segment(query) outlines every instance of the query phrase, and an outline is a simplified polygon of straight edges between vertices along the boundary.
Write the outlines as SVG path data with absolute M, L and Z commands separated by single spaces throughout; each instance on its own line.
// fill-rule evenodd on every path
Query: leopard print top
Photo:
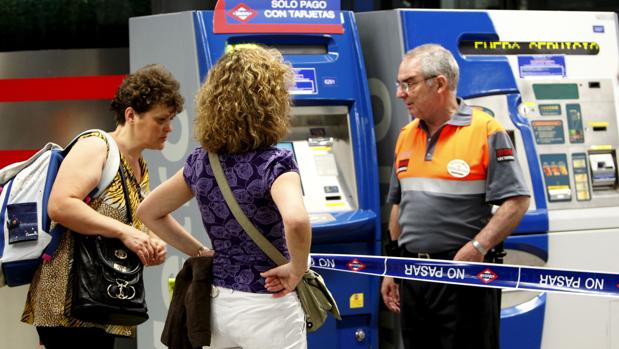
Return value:
M 67 231 L 62 237 L 53 259 L 49 262 L 44 262 L 37 271 L 30 286 L 21 321 L 35 326 L 50 327 L 98 327 L 103 329 L 108 333 L 123 336 L 135 336 L 136 326 L 102 325 L 86 322 L 73 318 L 69 315 L 71 304 L 71 289 L 70 285 L 73 254 L 73 232 Z M 91 202 L 90 206 L 99 213 L 127 223 L 126 208 L 120 175 L 118 172 L 112 182 L 102 194 Z M 127 175 L 127 186 L 132 213 L 136 211 L 137 207 L 149 190 L 149 181 L 148 170 L 143 158 L 140 158 L 140 167 L 143 175 L 140 183 L 137 182 L 129 165 L 121 154 L 121 164 L 124 168 Z M 133 215 L 133 226 L 147 233 L 147 230 L 143 224 Z M 104 134 L 93 133 L 82 137 L 97 136 L 105 140 Z

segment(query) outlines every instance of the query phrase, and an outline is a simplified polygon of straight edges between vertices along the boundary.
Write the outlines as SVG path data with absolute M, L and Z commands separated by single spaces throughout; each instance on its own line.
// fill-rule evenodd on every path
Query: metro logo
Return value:
M 228 15 L 242 22 L 246 22 L 248 21 L 255 16 L 256 16 L 257 12 L 248 6 L 242 3 L 238 4 L 238 5 L 228 12 Z
M 356 258 L 354 258 L 354 259 L 347 263 L 347 266 L 350 270 L 355 271 L 360 271 L 364 269 L 365 269 L 366 265 L 360 261 Z
M 487 268 L 478 274 L 477 273 L 477 278 L 484 283 L 487 284 L 493 281 L 499 277 L 491 270 L 492 269 Z

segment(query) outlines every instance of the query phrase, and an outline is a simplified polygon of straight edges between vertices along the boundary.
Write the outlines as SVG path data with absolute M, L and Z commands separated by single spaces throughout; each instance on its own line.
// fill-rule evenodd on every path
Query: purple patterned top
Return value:
M 254 293 L 268 293 L 263 284 L 265 280 L 258 274 L 276 266 L 259 248 L 240 226 L 229 209 L 217 184 L 208 159 L 208 153 L 202 148 L 197 148 L 189 156 L 184 167 L 184 178 L 197 199 L 204 226 L 216 252 L 213 265 L 213 285 Z M 240 206 L 251 222 L 287 257 L 288 255 L 281 216 L 270 194 L 271 185 L 279 175 L 290 171 L 299 172 L 291 151 L 271 147 L 247 153 L 232 155 L 222 154 L 219 158 L 232 191 Z

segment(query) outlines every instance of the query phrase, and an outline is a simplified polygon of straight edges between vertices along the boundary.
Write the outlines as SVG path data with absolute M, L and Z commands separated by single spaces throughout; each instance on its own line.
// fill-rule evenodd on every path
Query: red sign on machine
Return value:
M 340 0 L 273 0 L 269 1 L 261 0 L 219 0 L 215 7 L 213 29 L 214 33 L 297 33 L 343 34 L 343 29 L 340 14 Z

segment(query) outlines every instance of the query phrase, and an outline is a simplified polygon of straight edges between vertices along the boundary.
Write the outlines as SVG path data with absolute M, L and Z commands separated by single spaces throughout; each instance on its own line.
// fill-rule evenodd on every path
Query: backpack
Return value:
M 95 197 L 101 194 L 114 179 L 120 164 L 120 157 L 117 145 L 111 136 L 100 130 L 93 129 L 82 132 L 71 141 L 64 149 L 56 144 L 50 142 L 27 160 L 9 165 L 0 170 L 0 236 L 0 286 L 17 286 L 30 283 L 35 273 L 42 261 L 50 261 L 58 245 L 65 228 L 58 224 L 50 231 L 51 220 L 47 211 L 48 199 L 60 165 L 72 147 L 82 135 L 99 132 L 106 137 L 108 145 L 108 155 L 100 181 L 89 197 Z

